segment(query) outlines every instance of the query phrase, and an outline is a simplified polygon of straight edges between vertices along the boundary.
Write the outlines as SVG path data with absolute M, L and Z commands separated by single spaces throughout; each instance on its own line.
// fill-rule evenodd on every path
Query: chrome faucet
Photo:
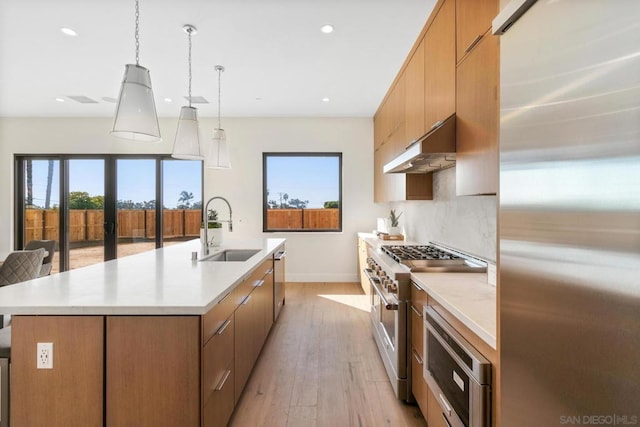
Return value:
M 208 207 L 211 202 L 216 199 L 220 199 L 226 203 L 229 209 L 229 220 L 216 220 L 216 222 L 228 222 L 228 229 L 231 233 L 233 231 L 232 218 L 232 209 L 230 204 L 226 198 L 219 196 L 214 196 L 207 201 L 204 207 L 203 214 L 203 222 L 205 229 L 204 256 L 209 254 L 208 226 Z

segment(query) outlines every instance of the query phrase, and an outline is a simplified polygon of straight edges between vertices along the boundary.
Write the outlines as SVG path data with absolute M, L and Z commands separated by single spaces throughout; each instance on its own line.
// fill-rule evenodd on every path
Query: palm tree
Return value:
M 46 192 L 45 205 L 45 209 L 50 209 L 51 192 L 53 173 L 54 160 L 48 160 L 48 166 L 47 183 Z
M 33 179 L 32 160 L 28 159 L 26 161 L 26 170 L 27 190 L 26 207 L 33 207 Z
M 189 192 L 185 190 L 182 190 L 180 194 L 178 201 L 180 203 L 177 208 L 184 209 L 189 209 L 191 204 L 191 201 L 194 197 L 192 192 Z

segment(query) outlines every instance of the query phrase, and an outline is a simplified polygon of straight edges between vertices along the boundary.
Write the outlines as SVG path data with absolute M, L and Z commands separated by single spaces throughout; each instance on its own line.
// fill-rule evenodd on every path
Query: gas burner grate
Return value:
M 405 260 L 459 260 L 461 257 L 445 251 L 430 245 L 383 245 L 381 250 L 398 262 L 401 262 Z

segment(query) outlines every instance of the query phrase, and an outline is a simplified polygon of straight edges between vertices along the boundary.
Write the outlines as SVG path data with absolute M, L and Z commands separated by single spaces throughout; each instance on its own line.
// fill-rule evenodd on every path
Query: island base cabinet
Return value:
M 200 316 L 109 316 L 107 320 L 106 361 L 106 427 L 133 426 L 140 427 L 179 426 L 184 427 L 199 426 L 201 421 L 200 410 L 201 405 L 200 384 L 200 355 L 201 349 Z
M 11 427 L 35 427 L 42 426 L 53 427 L 80 426 L 87 427 L 103 425 L 103 408 L 104 318 L 100 316 L 12 316 L 11 409 Z M 53 343 L 53 369 L 36 369 L 37 342 Z

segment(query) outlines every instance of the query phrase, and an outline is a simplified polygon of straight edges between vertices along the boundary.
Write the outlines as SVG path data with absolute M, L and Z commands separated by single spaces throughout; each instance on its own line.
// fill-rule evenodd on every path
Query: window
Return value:
M 342 153 L 263 153 L 263 232 L 285 231 L 312 232 L 342 231 Z
M 16 204 L 15 245 L 18 250 L 28 241 L 36 239 L 56 240 L 52 272 L 64 271 L 150 250 L 181 241 L 199 237 L 202 199 L 202 161 L 175 160 L 163 155 L 40 155 L 36 156 L 18 155 L 16 159 Z

